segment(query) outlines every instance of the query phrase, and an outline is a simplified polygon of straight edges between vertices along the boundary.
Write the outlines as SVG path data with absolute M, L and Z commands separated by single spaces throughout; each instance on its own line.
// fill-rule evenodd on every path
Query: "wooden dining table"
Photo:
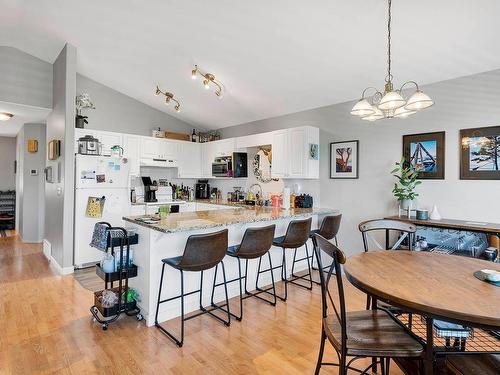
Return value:
M 424 341 L 426 352 L 424 360 L 424 374 L 433 374 L 436 355 L 433 331 L 434 320 L 439 319 L 473 328 L 479 328 L 485 330 L 500 330 L 500 287 L 480 280 L 474 276 L 474 272 L 484 269 L 500 270 L 500 264 L 472 258 L 436 253 L 399 250 L 395 251 L 375 251 L 365 252 L 349 257 L 343 269 L 348 280 L 357 288 L 369 295 L 375 301 L 382 301 L 411 313 L 421 315 L 425 320 L 426 333 Z M 499 345 L 493 346 L 493 352 L 498 353 Z

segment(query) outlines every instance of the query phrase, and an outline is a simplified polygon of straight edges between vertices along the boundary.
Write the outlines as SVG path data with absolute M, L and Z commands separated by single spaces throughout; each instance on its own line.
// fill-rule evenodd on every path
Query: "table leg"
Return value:
M 378 308 L 377 299 L 376 297 L 372 296 L 371 298 L 372 304 L 371 308 L 372 310 L 376 310 Z M 377 357 L 372 357 L 372 371 L 375 373 L 377 373 Z M 383 358 L 382 360 L 384 360 Z
M 433 334 L 433 319 L 429 317 L 426 317 L 426 349 L 425 356 L 423 361 L 424 369 L 424 375 L 432 375 L 434 372 L 434 357 Z

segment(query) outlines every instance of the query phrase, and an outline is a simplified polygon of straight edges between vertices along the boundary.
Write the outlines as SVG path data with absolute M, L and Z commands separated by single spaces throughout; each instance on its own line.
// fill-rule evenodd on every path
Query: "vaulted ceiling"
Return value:
M 367 85 L 382 86 L 386 67 L 386 0 L 259 0 L 245 1 L 223 0 L 124 0 L 36 0 L 0 0 L 0 45 L 13 46 L 52 63 L 66 41 L 78 48 L 78 69 L 80 73 L 145 103 L 193 124 L 209 128 L 218 128 L 356 99 Z M 393 71 L 396 83 L 412 79 L 422 83 L 429 83 L 500 68 L 500 50 L 498 46 L 500 4 L 498 0 L 467 1 L 441 0 L 393 0 Z M 203 88 L 200 82 L 191 80 L 190 73 L 194 63 L 217 76 L 225 85 L 225 94 L 222 100 Z M 156 84 L 174 93 L 182 101 L 182 112 L 177 114 L 153 93 Z

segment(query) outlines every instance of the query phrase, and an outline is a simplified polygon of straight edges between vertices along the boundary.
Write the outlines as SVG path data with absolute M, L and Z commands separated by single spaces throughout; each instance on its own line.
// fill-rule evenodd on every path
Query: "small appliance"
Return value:
M 99 140 L 95 138 L 91 135 L 85 135 L 85 136 L 78 139 L 78 153 L 84 155 L 97 155 L 97 156 L 101 155 L 102 149 L 102 145 L 99 141 Z
M 196 184 L 195 191 L 195 198 L 198 199 L 209 199 L 210 197 L 210 185 L 208 184 L 208 180 L 199 180 Z
M 236 177 L 234 178 L 248 177 L 248 172 L 247 153 L 239 152 L 234 152 L 231 156 L 217 157 L 212 164 L 212 175 L 216 177 Z
M 157 202 L 156 196 L 156 192 L 158 189 L 158 185 L 154 182 L 152 181 L 150 177 L 146 176 L 145 177 L 141 177 L 144 187 L 144 201 L 147 202 Z
M 231 157 L 217 157 L 219 158 L 215 158 L 214 162 L 212 164 L 212 176 L 219 177 L 231 177 L 232 175 L 232 164 Z

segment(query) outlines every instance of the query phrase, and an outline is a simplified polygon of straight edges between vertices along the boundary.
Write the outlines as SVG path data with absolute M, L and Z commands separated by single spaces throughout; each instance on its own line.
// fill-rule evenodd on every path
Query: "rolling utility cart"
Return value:
M 101 222 L 97 224 L 102 224 L 107 226 L 107 250 L 110 249 L 112 254 L 115 258 L 118 256 L 119 260 L 115 271 L 107 273 L 102 269 L 100 264 L 96 264 L 96 273 L 100 278 L 104 280 L 104 289 L 94 293 L 94 304 L 90 309 L 93 319 L 101 324 L 103 330 L 107 330 L 109 324 L 117 320 L 123 312 L 128 316 L 135 316 L 138 321 L 142 320 L 143 316 L 137 306 L 137 300 L 127 301 L 129 288 L 128 283 L 129 279 L 137 276 L 137 266 L 130 262 L 130 246 L 138 243 L 138 234 L 130 236 L 124 228 L 118 227 L 112 227 L 109 223 Z M 105 290 L 112 290 L 119 296 L 116 305 L 104 307 L 102 303 L 102 295 Z M 116 281 L 117 285 L 113 286 Z

